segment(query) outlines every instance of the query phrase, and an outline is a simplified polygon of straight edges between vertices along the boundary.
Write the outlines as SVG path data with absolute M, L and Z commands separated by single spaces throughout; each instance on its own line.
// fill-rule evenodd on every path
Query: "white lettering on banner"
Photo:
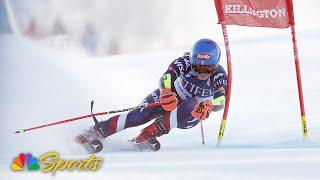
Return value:
M 252 8 L 245 5 L 225 5 L 225 13 L 228 14 L 247 14 L 255 16 L 259 18 L 273 18 L 286 17 L 286 8 L 271 9 L 259 10 L 253 10 Z

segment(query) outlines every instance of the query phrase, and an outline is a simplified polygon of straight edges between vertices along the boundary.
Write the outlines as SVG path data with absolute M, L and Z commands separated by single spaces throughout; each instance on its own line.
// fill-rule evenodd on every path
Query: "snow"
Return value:
M 136 152 L 126 141 L 135 136 L 142 127 L 129 129 L 108 138 L 104 144 L 106 149 L 96 155 L 105 158 L 100 170 L 96 172 L 78 172 L 58 171 L 54 179 L 128 179 L 207 179 L 211 178 L 220 179 L 319 179 L 320 151 L 320 126 L 318 122 L 320 116 L 318 112 L 320 87 L 317 55 L 320 30 L 298 32 L 298 41 L 301 63 L 302 78 L 310 139 L 302 141 L 302 137 L 299 106 L 293 57 L 289 29 L 286 35 L 266 37 L 262 40 L 246 40 L 231 42 L 231 49 L 233 65 L 233 89 L 224 140 L 220 147 L 216 147 L 217 138 L 222 112 L 212 114 L 210 118 L 204 122 L 206 144 L 202 146 L 199 126 L 189 130 L 174 129 L 170 134 L 160 138 L 162 149 L 158 152 Z M 172 60 L 183 53 L 184 49 L 174 49 L 137 54 L 133 54 L 104 57 L 89 57 L 72 52 L 60 51 L 46 47 L 42 42 L 35 42 L 8 35 L 0 35 L 0 71 L 1 75 L 0 86 L 1 97 L 0 106 L 1 111 L 0 152 L 0 179 L 19 179 L 23 178 L 42 179 L 52 179 L 52 175 L 39 172 L 13 172 L 9 169 L 13 158 L 22 152 L 30 152 L 37 157 L 46 152 L 53 150 L 59 152 L 62 159 L 84 159 L 89 157 L 73 140 L 74 136 L 94 123 L 89 119 L 58 126 L 31 131 L 23 134 L 13 134 L 16 130 L 90 113 L 90 100 L 95 100 L 95 112 L 105 111 L 135 106 L 147 95 L 158 86 L 158 80 Z M 222 38 L 217 38 L 223 48 Z M 98 119 L 103 120 L 110 116 L 105 116 Z M 225 66 L 225 55 L 222 60 Z

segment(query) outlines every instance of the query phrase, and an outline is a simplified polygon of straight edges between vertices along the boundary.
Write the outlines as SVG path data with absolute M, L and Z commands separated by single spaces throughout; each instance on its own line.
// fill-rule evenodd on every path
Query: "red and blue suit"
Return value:
M 196 104 L 200 102 L 209 101 L 213 104 L 213 111 L 223 110 L 226 93 L 227 79 L 227 75 L 224 69 L 221 65 L 217 65 L 217 67 L 207 80 L 198 80 L 195 75 L 196 73 L 192 67 L 189 55 L 185 55 L 174 60 L 160 79 L 160 87 L 152 92 L 143 100 L 141 104 L 157 103 L 160 102 L 160 93 L 162 88 L 168 88 L 177 95 L 177 107 L 171 111 L 164 110 L 162 106 L 148 107 L 131 111 L 124 114 L 114 116 L 104 121 L 100 121 L 101 129 L 106 136 L 109 136 L 128 128 L 137 126 L 150 122 L 148 121 L 156 120 L 151 124 L 142 130 L 141 134 L 136 138 L 142 142 L 169 133 L 170 130 L 174 128 L 187 129 L 194 127 L 199 123 L 199 120 L 194 118 L 191 114 Z

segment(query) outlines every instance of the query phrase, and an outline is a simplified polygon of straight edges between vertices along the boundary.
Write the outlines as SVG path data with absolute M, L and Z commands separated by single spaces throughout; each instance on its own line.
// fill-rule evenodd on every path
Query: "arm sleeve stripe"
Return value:
M 165 88 L 170 88 L 171 90 L 171 74 L 169 73 L 167 74 L 165 74 L 163 79 L 164 87 Z
M 226 96 L 222 96 L 218 97 L 212 100 L 212 104 L 215 105 L 223 105 L 224 102 L 226 98 L 224 97 Z

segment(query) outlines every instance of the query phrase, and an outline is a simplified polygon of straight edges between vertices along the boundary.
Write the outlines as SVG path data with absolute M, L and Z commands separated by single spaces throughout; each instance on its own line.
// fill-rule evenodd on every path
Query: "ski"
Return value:
M 129 140 L 127 140 L 131 143 L 141 151 L 158 151 L 161 147 L 161 146 L 160 142 L 156 139 L 155 138 L 143 143 L 138 143 L 135 141 L 135 137 L 134 139 Z
M 87 151 L 90 155 L 91 154 L 97 153 L 102 151 L 103 147 L 103 145 L 101 141 L 99 140 L 94 140 L 83 144 L 81 144 Z

